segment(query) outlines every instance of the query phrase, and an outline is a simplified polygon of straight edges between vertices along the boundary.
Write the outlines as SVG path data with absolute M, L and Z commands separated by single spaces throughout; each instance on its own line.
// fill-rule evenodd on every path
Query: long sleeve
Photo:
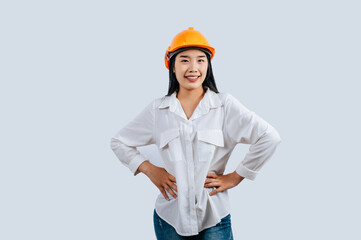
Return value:
M 136 117 L 118 132 L 115 136 L 111 138 L 111 148 L 117 157 L 125 166 L 129 168 L 131 172 L 135 175 L 139 174 L 138 168 L 144 161 L 148 161 L 149 159 L 138 151 L 137 147 L 153 144 L 155 143 L 154 136 L 154 99 L 150 104 L 145 107 Z
M 250 144 L 249 151 L 242 162 L 237 166 L 236 171 L 239 175 L 251 180 L 254 180 L 258 172 L 261 168 L 272 156 L 277 146 L 282 141 L 276 129 L 252 111 L 248 109 L 235 98 L 231 95 L 229 95 L 226 101 L 226 109 L 225 130 L 227 136 L 236 144 L 241 143 L 246 144 Z

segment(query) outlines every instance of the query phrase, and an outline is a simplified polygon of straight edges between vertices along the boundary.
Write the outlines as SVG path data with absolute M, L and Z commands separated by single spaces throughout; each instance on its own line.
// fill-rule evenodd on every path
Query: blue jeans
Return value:
M 174 228 L 162 219 L 158 215 L 154 209 L 153 217 L 155 233 L 158 240 L 184 240 L 188 239 L 197 240 L 233 240 L 233 235 L 231 225 L 231 218 L 230 214 L 220 220 L 222 221 L 210 228 L 205 229 L 201 231 L 198 235 L 188 236 L 182 236 L 178 234 Z

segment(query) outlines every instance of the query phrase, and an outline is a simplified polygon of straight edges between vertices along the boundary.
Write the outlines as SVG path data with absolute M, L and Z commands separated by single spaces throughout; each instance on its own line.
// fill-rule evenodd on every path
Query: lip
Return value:
M 190 79 L 186 77 L 185 78 L 189 81 L 193 82 L 197 81 L 200 77 L 199 75 L 196 79 Z M 196 77 L 194 76 L 187 76 L 190 77 Z

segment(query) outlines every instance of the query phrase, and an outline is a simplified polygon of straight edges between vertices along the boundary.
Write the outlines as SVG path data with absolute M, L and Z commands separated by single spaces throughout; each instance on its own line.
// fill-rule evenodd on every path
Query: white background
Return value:
M 128 1 L 1 1 L 0 6 L 0 131 L 0 239 L 8 240 L 107 239 L 155 239 L 152 217 L 155 200 L 159 191 L 144 174 L 135 177 L 123 166 L 110 149 L 110 138 L 144 108 L 150 101 L 167 93 L 168 85 L 168 73 L 164 63 L 164 53 L 174 36 L 181 31 L 192 27 L 204 34 L 217 51 L 212 62 L 218 91 L 229 93 L 276 128 L 283 139 L 273 157 L 261 170 L 255 181 L 246 180 L 230 191 L 232 207 L 232 225 L 235 239 L 260 240 L 265 239 L 292 240 L 317 239 L 361 239 L 360 176 L 360 125 L 361 37 L 360 33 L 361 5 L 359 1 L 324 1 L 318 0 L 286 1 Z M 232 155 L 226 173 L 233 171 L 248 151 L 248 145 L 238 145 Z M 158 161 L 157 148 L 153 145 L 140 149 L 154 161 Z

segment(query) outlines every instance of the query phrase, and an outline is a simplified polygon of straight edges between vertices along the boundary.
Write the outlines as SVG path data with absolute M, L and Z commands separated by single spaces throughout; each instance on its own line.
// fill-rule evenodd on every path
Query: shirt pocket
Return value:
M 224 147 L 224 142 L 223 131 L 220 129 L 210 129 L 206 130 L 198 130 L 197 133 L 197 145 L 198 155 L 199 161 L 211 161 L 213 158 L 215 152 L 218 147 Z
M 182 159 L 181 145 L 180 138 L 180 132 L 179 128 L 173 128 L 168 130 L 167 130 L 160 133 L 160 139 L 159 148 L 167 154 L 165 155 L 169 158 L 163 160 L 167 161 L 168 160 L 172 162 L 179 161 L 183 160 Z

